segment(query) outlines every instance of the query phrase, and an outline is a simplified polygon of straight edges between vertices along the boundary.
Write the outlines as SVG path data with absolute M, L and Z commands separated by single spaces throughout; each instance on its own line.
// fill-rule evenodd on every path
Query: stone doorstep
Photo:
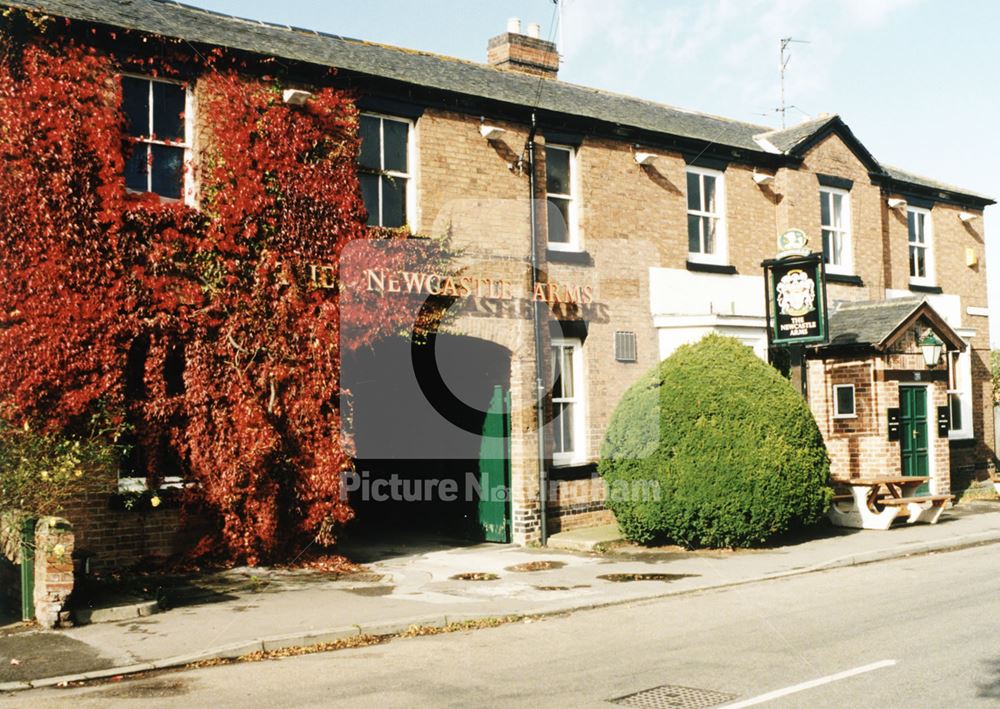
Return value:
M 103 608 L 79 608 L 72 611 L 75 622 L 79 624 L 87 624 L 107 622 L 115 622 L 153 615 L 160 612 L 160 607 L 157 601 L 143 601 L 134 603 Z
M 617 523 L 594 527 L 583 527 L 553 534 L 547 539 L 547 547 L 555 549 L 592 552 L 600 545 L 620 541 L 624 538 Z

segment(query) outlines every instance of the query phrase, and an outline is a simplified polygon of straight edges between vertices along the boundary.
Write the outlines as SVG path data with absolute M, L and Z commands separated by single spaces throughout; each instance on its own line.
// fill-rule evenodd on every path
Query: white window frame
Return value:
M 832 386 L 833 400 L 833 419 L 850 419 L 857 418 L 857 402 L 855 384 L 837 384 Z M 839 409 L 838 389 L 851 389 L 852 412 L 848 413 L 842 413 Z
M 917 207 L 907 207 L 907 224 L 908 268 L 910 272 L 909 283 L 914 285 L 935 286 L 934 267 L 934 249 L 932 215 L 931 210 Z M 909 213 L 923 217 L 924 241 L 922 245 L 917 245 L 910 241 L 909 224 Z M 924 249 L 924 258 L 925 276 L 913 276 L 912 271 L 912 262 L 909 251 L 915 247 Z
M 693 262 L 722 265 L 728 265 L 728 250 L 726 206 L 725 171 L 688 165 L 686 169 L 685 178 L 685 206 L 687 206 L 687 174 L 699 175 L 700 201 L 704 207 L 704 176 L 710 176 L 715 178 L 716 212 L 711 212 L 703 209 L 695 210 L 687 208 L 686 213 L 684 232 L 686 241 L 688 245 L 688 260 Z M 714 253 L 694 252 L 690 251 L 690 237 L 688 231 L 687 216 L 709 217 L 716 220 L 716 239 Z M 702 234 L 701 245 L 704 246 L 704 239 Z
M 577 150 L 574 146 L 552 143 L 545 146 L 546 158 L 549 150 L 556 150 L 568 152 L 569 158 L 569 193 L 552 193 L 548 192 L 546 183 L 546 194 L 545 206 L 547 215 L 549 197 L 566 200 L 569 204 L 567 211 L 568 215 L 567 234 L 568 238 L 566 242 L 553 242 L 547 239 L 546 248 L 553 251 L 577 252 L 582 249 L 579 231 L 578 208 L 578 199 L 579 191 L 578 187 Z
M 406 218 L 403 226 L 415 232 L 416 228 L 415 210 L 416 206 L 416 179 L 415 158 L 416 154 L 415 131 L 415 122 L 411 119 L 393 115 L 367 111 L 362 111 L 360 115 L 380 119 L 379 127 L 380 169 L 374 173 L 369 173 L 367 169 L 359 169 L 359 172 L 402 178 L 406 180 L 405 202 Z M 408 171 L 404 173 L 396 170 L 384 170 L 384 120 L 390 120 L 405 124 L 407 128 L 407 138 L 406 142 Z M 378 225 L 382 225 L 382 206 L 384 202 L 382 195 L 382 182 L 378 180 L 378 204 L 379 208 Z
M 150 489 L 146 478 L 142 477 L 118 477 L 118 493 L 140 493 Z M 185 486 L 184 480 L 179 476 L 165 476 L 162 480 L 160 485 L 156 489 L 178 488 L 179 489 Z
M 571 362 L 573 369 L 574 392 L 572 397 L 562 398 L 552 397 L 553 411 L 552 426 L 556 424 L 555 404 L 560 403 L 568 403 L 573 405 L 572 434 L 574 438 L 574 449 L 566 451 L 556 452 L 554 448 L 555 437 L 553 428 L 553 465 L 558 467 L 579 464 L 586 461 L 588 444 L 585 439 L 586 431 L 586 387 L 584 377 L 583 342 L 578 338 L 552 338 L 551 342 L 550 355 L 554 357 L 556 348 L 572 348 Z
M 842 243 L 841 256 L 842 263 L 836 264 L 826 261 L 826 256 L 824 252 L 825 271 L 832 274 L 853 275 L 852 212 L 850 195 L 849 191 L 833 187 L 823 186 L 819 189 L 821 202 L 820 209 L 820 237 L 822 246 L 822 231 L 832 231 L 839 235 Z M 842 227 L 835 227 L 831 224 L 823 224 L 822 217 L 822 202 L 829 198 L 831 221 L 834 214 L 834 202 L 833 195 L 840 195 L 842 199 L 843 212 L 841 216 Z
M 973 422 L 971 365 L 971 348 L 967 347 L 964 352 L 950 351 L 946 352 L 948 368 L 948 387 L 947 391 L 949 412 L 949 439 L 966 440 L 974 437 Z M 962 426 L 959 430 L 951 428 L 951 395 L 959 396 Z
M 130 142 L 183 148 L 182 191 L 181 200 L 156 194 L 163 202 L 175 202 L 182 201 L 188 206 L 197 207 L 195 184 L 193 177 L 193 152 L 196 103 L 191 83 L 179 80 L 126 72 L 122 72 L 121 76 L 150 82 L 149 109 L 149 125 L 152 125 L 153 109 L 152 83 L 157 82 L 182 86 L 185 92 L 184 111 L 184 139 L 182 143 L 130 136 L 125 137 Z M 147 188 L 144 192 L 125 188 L 129 194 L 157 193 L 152 192 L 152 170 L 147 172 Z

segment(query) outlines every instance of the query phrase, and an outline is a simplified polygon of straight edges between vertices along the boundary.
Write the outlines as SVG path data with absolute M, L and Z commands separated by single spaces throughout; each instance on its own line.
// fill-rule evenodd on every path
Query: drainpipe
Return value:
M 533 321 L 533 330 L 536 388 L 537 452 L 539 475 L 540 531 L 540 541 L 543 546 L 547 544 L 547 521 L 546 517 L 547 499 L 547 472 L 545 466 L 545 451 L 543 431 L 544 411 L 544 361 L 542 342 L 543 303 L 534 299 L 535 286 L 540 282 L 536 205 L 535 137 L 537 129 L 535 112 L 531 113 L 531 125 L 526 145 L 529 171 L 529 201 L 531 244 L 530 254 L 531 262 L 531 290 Z

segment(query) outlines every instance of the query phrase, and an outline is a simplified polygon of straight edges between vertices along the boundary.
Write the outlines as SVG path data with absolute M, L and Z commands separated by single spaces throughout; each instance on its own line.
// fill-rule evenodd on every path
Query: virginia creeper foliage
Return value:
M 199 548 L 252 564 L 279 558 L 316 539 L 326 544 L 353 513 L 340 496 L 340 474 L 352 465 L 339 436 L 340 291 L 312 287 L 303 275 L 315 263 L 336 264 L 345 244 L 368 236 L 356 173 L 357 112 L 348 93 L 330 88 L 317 90 L 306 107 L 284 105 L 278 81 L 212 65 L 218 53 L 204 60 L 198 75 L 197 157 L 198 208 L 126 192 L 122 175 L 125 153 L 119 64 L 112 55 L 65 39 L 14 45 L 7 37 L 0 63 L 0 390 L 19 418 L 50 431 L 73 431 L 96 409 L 115 411 L 118 422 L 132 432 L 136 453 L 129 464 L 155 484 L 165 476 L 181 474 L 190 482 L 187 503 L 213 519 L 218 533 Z M 389 312 L 353 307 L 354 332 L 398 330 Z

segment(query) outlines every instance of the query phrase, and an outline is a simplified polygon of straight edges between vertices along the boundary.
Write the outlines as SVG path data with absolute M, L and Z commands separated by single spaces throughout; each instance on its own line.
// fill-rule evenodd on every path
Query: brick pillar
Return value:
M 512 403 L 511 444 L 512 541 L 520 546 L 540 541 L 539 471 L 537 457 L 537 425 L 535 411 L 535 385 L 533 352 L 529 351 L 514 355 L 511 364 L 511 399 Z
M 43 627 L 52 628 L 59 625 L 65 604 L 72 591 L 74 582 L 72 556 L 74 548 L 74 534 L 72 525 L 65 519 L 53 517 L 44 517 L 38 521 L 35 532 L 35 577 L 34 600 L 36 619 Z

